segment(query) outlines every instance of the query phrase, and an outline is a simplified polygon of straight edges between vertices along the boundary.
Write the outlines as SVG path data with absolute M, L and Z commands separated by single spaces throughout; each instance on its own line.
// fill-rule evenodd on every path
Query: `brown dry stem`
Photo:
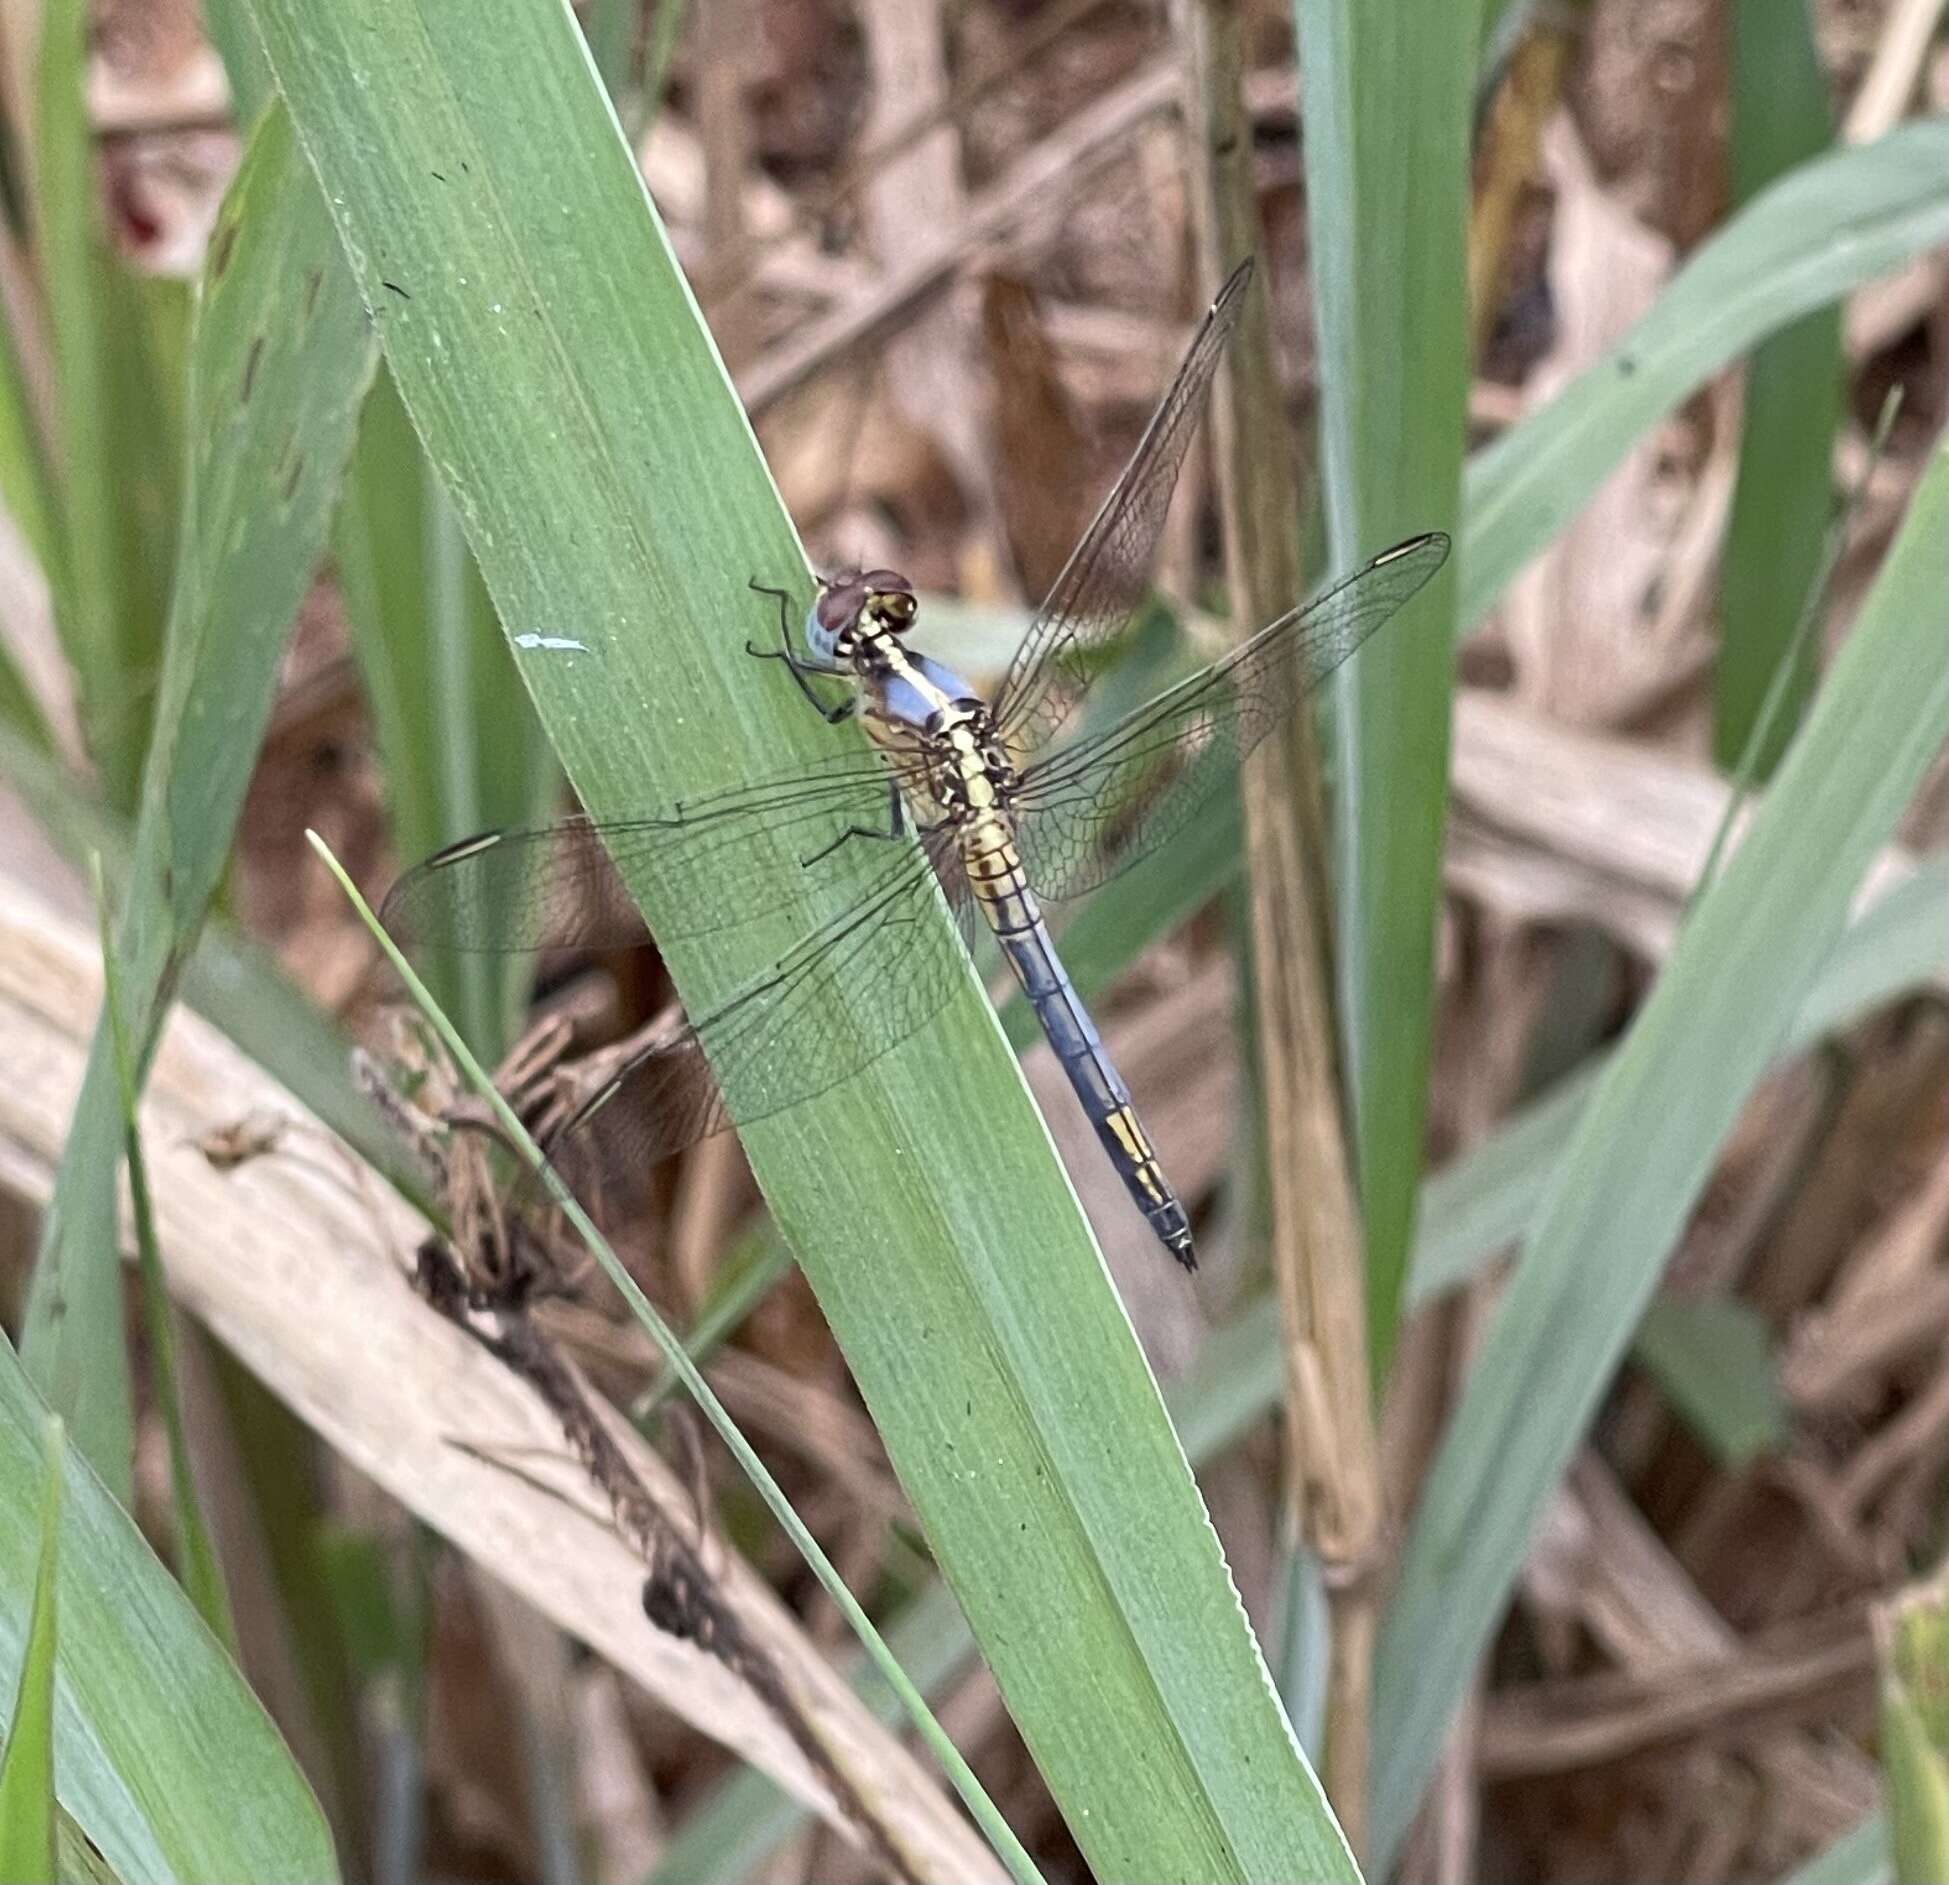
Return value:
M 1332 1620 L 1324 1776 L 1330 1799 L 1356 1854 L 1365 1846 L 1372 1648 L 1382 1507 L 1366 1343 L 1363 1242 L 1350 1180 L 1337 1077 L 1317 757 L 1303 715 L 1287 740 L 1273 740 L 1247 763 L 1243 780 L 1259 1047 L 1265 1100 L 1272 1267 L 1280 1304 L 1286 1360 L 1287 1495 L 1291 1522 L 1322 1562 Z M 1221 396 L 1220 487 L 1234 618 L 1247 629 L 1286 610 L 1299 593 L 1297 503 L 1261 280 L 1244 313 Z M 1194 0 L 1186 21 L 1195 81 L 1190 107 L 1206 255 L 1212 279 L 1258 246 L 1237 6 L 1226 0 Z

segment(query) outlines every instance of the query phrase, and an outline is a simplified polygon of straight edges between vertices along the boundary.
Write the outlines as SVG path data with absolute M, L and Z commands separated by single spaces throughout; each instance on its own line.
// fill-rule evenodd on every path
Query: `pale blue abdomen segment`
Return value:
M 924 733 L 947 705 L 979 706 L 979 700 L 965 680 L 929 657 L 903 650 L 910 674 L 894 672 L 877 685 L 879 708 L 884 717 Z
M 1025 893 L 1007 892 L 984 905 L 996 929 L 997 937 L 1105 1151 L 1156 1235 L 1188 1269 L 1195 1267 L 1187 1216 L 1161 1169 L 1123 1081 L 1106 1052 L 1096 1028 L 1060 960 L 1044 923 Z

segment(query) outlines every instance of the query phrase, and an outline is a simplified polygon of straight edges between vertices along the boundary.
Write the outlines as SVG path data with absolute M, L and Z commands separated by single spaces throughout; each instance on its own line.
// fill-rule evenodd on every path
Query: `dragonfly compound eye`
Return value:
M 898 633 L 912 626 L 917 612 L 916 596 L 902 578 L 891 577 L 891 583 L 898 586 L 879 587 L 877 582 L 888 573 L 875 571 L 867 580 L 871 587 L 866 599 L 867 607 L 889 631 Z
M 827 580 L 815 603 L 815 618 L 820 628 L 830 635 L 838 635 L 854 624 L 869 599 L 866 584 L 854 573 L 849 572 Z

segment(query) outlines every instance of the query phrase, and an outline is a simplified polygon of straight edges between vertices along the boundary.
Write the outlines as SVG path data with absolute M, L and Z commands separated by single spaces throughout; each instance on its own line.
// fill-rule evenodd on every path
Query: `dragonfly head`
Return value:
M 851 568 L 821 578 L 808 626 L 808 642 L 822 658 L 849 661 L 860 638 L 876 634 L 900 635 L 913 625 L 917 612 L 917 599 L 910 580 L 886 568 L 867 571 Z

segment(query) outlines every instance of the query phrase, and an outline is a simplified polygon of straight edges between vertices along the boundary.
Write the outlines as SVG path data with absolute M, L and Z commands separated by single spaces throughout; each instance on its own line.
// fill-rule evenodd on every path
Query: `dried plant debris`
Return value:
M 571 1289 L 560 1259 L 560 1233 L 547 1230 L 531 1195 L 510 1194 L 495 1172 L 487 1133 L 475 1108 L 454 1098 L 450 1069 L 423 1051 L 402 1088 L 398 1066 L 389 1077 L 371 1057 L 362 1057 L 361 1081 L 406 1137 L 448 1218 L 449 1233 L 429 1235 L 418 1248 L 413 1283 L 427 1303 L 520 1378 L 547 1406 L 614 1523 L 646 1568 L 640 1601 L 648 1623 L 712 1656 L 765 1702 L 864 1839 L 897 1878 L 908 1876 L 891 1833 L 873 1815 L 767 1650 L 746 1631 L 709 1566 L 714 1547 L 702 1498 L 682 1517 L 661 1507 L 614 1438 L 588 1387 L 532 1316 L 537 1299 Z M 545 1072 L 561 1049 L 553 1032 L 518 1045 L 500 1075 L 519 1084 Z M 421 1031 L 406 1028 L 400 1038 L 425 1045 Z M 461 1441 L 484 1460 L 489 1451 Z

